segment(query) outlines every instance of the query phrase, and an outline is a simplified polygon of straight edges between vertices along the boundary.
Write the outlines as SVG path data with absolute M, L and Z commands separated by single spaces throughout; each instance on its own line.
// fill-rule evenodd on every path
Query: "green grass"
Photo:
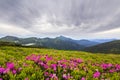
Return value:
M 88 74 L 89 74 L 88 80 L 92 80 L 94 79 L 90 78 L 95 70 L 96 69 L 98 69 L 98 67 L 92 67 L 91 64 L 94 63 L 103 63 L 103 62 L 105 63 L 120 64 L 120 55 L 118 54 L 105 54 L 97 53 L 95 54 L 86 52 L 78 51 L 69 51 L 61 50 L 47 49 L 31 48 L 14 47 L 7 47 L 3 46 L 5 47 L 0 47 L 0 64 L 1 66 L 5 66 L 5 63 L 10 62 L 14 62 L 17 68 L 20 67 L 22 67 L 23 69 L 20 74 L 16 75 L 9 75 L 9 79 L 12 80 L 22 80 L 20 79 L 24 80 L 27 77 L 31 79 L 29 80 L 44 80 L 43 73 L 41 69 L 37 69 L 39 70 L 37 71 L 34 69 L 39 67 L 36 65 L 31 61 L 27 61 L 26 62 L 25 57 L 31 54 L 36 54 L 47 55 L 45 54 L 52 56 L 58 60 L 65 59 L 70 60 L 68 59 L 75 58 L 79 58 L 83 60 L 84 62 L 85 63 L 80 65 L 87 65 L 87 66 L 89 70 Z M 120 75 L 118 78 L 118 73 L 114 73 L 114 74 L 111 75 L 111 74 L 106 75 L 106 80 L 109 76 L 110 78 L 111 79 L 118 80 L 120 79 Z M 78 77 L 85 74 L 87 74 L 82 71 L 77 72 L 80 74 L 81 75 L 77 75 L 77 73 L 76 73 L 75 77 L 76 77 L 75 79 L 77 80 L 77 76 Z M 28 66 L 32 66 L 30 67 L 24 67 L 23 64 L 24 63 L 31 64 Z M 74 71 L 70 74 L 75 74 Z M 5 76 L 6 80 L 8 79 Z M 97 79 L 96 79 L 94 80 L 99 80 Z

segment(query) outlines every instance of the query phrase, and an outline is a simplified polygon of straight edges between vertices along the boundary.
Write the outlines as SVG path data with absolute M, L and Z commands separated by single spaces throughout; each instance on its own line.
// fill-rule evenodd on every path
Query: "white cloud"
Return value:
M 119 38 L 120 40 L 120 28 L 116 28 L 118 29 L 113 29 L 106 31 L 95 33 L 96 36 L 103 38 Z
M 4 34 L 9 35 L 18 35 L 22 36 L 26 35 L 30 34 L 29 35 L 33 33 L 23 28 L 13 25 L 4 23 L 0 23 L 0 34 L 2 34 L 6 35 Z

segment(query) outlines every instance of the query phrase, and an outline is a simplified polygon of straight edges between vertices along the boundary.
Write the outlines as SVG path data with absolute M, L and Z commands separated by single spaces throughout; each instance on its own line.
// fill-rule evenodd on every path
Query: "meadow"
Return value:
M 115 54 L 109 53 L 110 54 L 95 53 L 91 53 L 79 51 L 57 50 L 53 49 L 33 48 L 12 47 L 7 47 L 3 46 L 5 47 L 0 47 L 0 80 L 120 80 L 120 56 L 119 54 Z

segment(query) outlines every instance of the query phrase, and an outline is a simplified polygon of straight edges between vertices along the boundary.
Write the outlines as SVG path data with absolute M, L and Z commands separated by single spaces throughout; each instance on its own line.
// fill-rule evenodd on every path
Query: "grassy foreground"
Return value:
M 29 48 L 11 47 L 0 47 L 0 80 L 107 80 L 120 80 L 120 55 L 118 54 L 99 54 L 101 53 L 94 54 L 85 52 L 77 51 L 67 51 L 61 50 L 47 49 Z

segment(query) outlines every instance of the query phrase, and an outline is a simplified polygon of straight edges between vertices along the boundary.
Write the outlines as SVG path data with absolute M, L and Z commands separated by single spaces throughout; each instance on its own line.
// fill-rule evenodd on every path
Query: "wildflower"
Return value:
M 20 72 L 22 69 L 23 68 L 18 68 L 18 72 Z
M 82 77 L 81 80 L 85 80 L 85 77 Z
M 41 56 L 36 56 L 35 55 L 34 60 L 36 63 L 39 61 L 40 57 Z
M 107 69 L 112 67 L 112 64 L 108 63 L 110 64 L 103 64 L 100 66 L 104 69 Z
M 95 78 L 99 78 L 100 76 L 100 72 L 98 71 L 94 73 L 93 76 Z
M 113 66 L 110 62 L 108 65 L 109 68 Z
M 120 69 L 120 65 L 118 64 L 115 65 L 116 71 L 119 71 Z
M 0 80 L 3 80 L 1 77 Z
M 24 80 L 29 80 L 29 78 L 25 78 Z
M 49 77 L 52 77 L 53 75 L 54 74 L 49 74 Z
M 57 78 L 56 74 L 53 74 L 51 78 L 55 79 L 53 80 L 58 80 L 58 76 Z
M 67 78 L 70 79 L 71 77 L 70 73 L 68 73 Z
M 10 62 L 7 63 L 7 68 L 12 69 L 14 69 L 14 63 Z
M 111 73 L 115 72 L 116 71 L 112 69 L 108 71 L 110 72 Z
M 57 68 L 57 64 L 51 64 L 51 69 L 52 67 L 55 72 Z
M 42 61 L 38 63 L 40 66 L 44 66 L 44 63 Z
M 67 68 L 67 65 L 66 64 L 62 64 L 63 69 L 64 68 Z
M 29 65 L 25 63 L 23 63 L 23 67 L 24 65 L 25 67 Z
M 17 72 L 14 68 L 12 71 L 13 74 L 16 74 Z
M 45 64 L 42 66 L 46 69 L 48 69 L 49 66 L 46 64 Z
M 4 68 L 0 67 L 0 74 L 1 74 L 6 70 Z
M 44 79 L 47 80 L 51 80 L 48 78 Z
M 9 68 L 6 68 L 3 73 L 7 73 L 11 70 Z
M 48 57 L 48 55 L 46 55 L 45 59 L 46 57 L 46 61 L 48 61 L 52 60 L 52 57 Z
M 67 79 L 67 75 L 65 74 L 64 73 L 62 77 L 65 79 Z
M 103 64 L 100 66 L 104 69 L 107 69 L 108 67 L 108 65 L 107 64 Z
M 79 63 L 80 63 L 84 62 L 80 59 L 77 59 L 78 64 Z
M 44 72 L 44 74 L 46 77 L 49 73 L 48 72 Z

